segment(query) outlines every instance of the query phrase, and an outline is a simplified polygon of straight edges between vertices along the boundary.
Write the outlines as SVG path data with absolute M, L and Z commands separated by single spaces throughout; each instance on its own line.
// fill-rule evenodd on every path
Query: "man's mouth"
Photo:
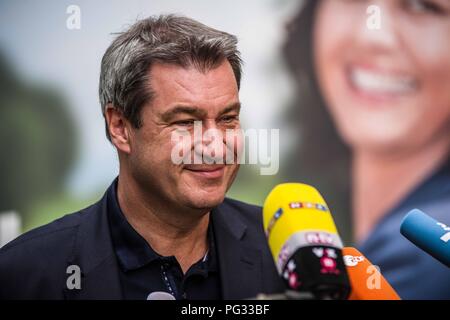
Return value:
M 195 174 L 196 175 L 200 177 L 212 179 L 218 178 L 222 177 L 224 173 L 225 165 L 186 165 L 185 164 L 184 169 Z

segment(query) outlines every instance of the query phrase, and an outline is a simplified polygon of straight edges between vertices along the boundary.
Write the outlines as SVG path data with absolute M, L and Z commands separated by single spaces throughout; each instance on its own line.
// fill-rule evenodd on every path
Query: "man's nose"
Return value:
M 207 161 L 213 161 L 216 163 L 223 163 L 226 152 L 226 145 L 224 141 L 224 134 L 217 124 L 214 120 L 206 120 L 208 121 L 203 121 L 201 126 L 202 132 L 201 137 L 198 135 L 196 135 L 194 148 L 196 154 L 201 155 L 205 158 L 205 157 L 212 158 Z
M 216 119 L 207 119 L 200 122 L 202 134 L 201 136 L 201 143 L 206 146 L 211 144 L 212 143 L 223 143 L 223 136 L 224 134 L 217 124 L 215 120 Z M 200 136 L 196 136 L 197 140 L 199 140 Z M 200 141 L 195 141 L 199 144 Z

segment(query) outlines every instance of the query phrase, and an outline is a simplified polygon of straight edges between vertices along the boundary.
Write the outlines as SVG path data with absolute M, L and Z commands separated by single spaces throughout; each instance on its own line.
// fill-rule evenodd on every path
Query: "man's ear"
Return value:
M 117 149 L 127 154 L 131 153 L 130 134 L 130 125 L 126 118 L 124 117 L 123 113 L 115 108 L 110 104 L 108 104 L 105 109 L 105 117 L 109 134 L 110 134 L 111 141 Z

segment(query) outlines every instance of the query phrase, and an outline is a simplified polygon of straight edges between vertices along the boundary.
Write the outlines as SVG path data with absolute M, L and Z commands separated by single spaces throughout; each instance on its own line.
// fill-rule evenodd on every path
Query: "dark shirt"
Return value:
M 439 221 L 448 224 L 450 220 L 450 161 L 449 161 L 414 190 L 395 208 L 382 218 L 368 237 L 358 249 L 374 264 L 380 266 L 380 271 L 397 292 L 402 299 L 450 299 L 450 269 L 414 245 L 401 235 L 400 226 L 403 218 L 410 210 L 417 208 Z
M 117 178 L 107 191 L 108 217 L 113 246 L 120 268 L 119 277 L 125 299 L 145 300 L 151 292 L 168 292 L 177 299 L 221 299 L 221 291 L 214 237 L 214 233 L 211 218 L 208 228 L 208 238 L 209 248 L 204 257 L 190 267 L 184 275 L 177 259 L 173 256 L 164 257 L 155 252 L 142 236 L 140 236 L 128 222 L 120 209 L 116 195 L 117 183 Z

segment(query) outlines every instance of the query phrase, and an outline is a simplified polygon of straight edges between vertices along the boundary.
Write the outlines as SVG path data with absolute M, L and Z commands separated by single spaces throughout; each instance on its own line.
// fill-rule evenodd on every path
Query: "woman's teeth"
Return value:
M 410 93 L 416 89 L 416 82 L 414 78 L 407 76 L 403 76 L 385 73 L 381 73 L 374 71 L 365 70 L 357 68 L 353 68 L 350 73 L 350 81 L 355 88 L 361 91 L 374 94 L 381 94 L 398 95 Z

